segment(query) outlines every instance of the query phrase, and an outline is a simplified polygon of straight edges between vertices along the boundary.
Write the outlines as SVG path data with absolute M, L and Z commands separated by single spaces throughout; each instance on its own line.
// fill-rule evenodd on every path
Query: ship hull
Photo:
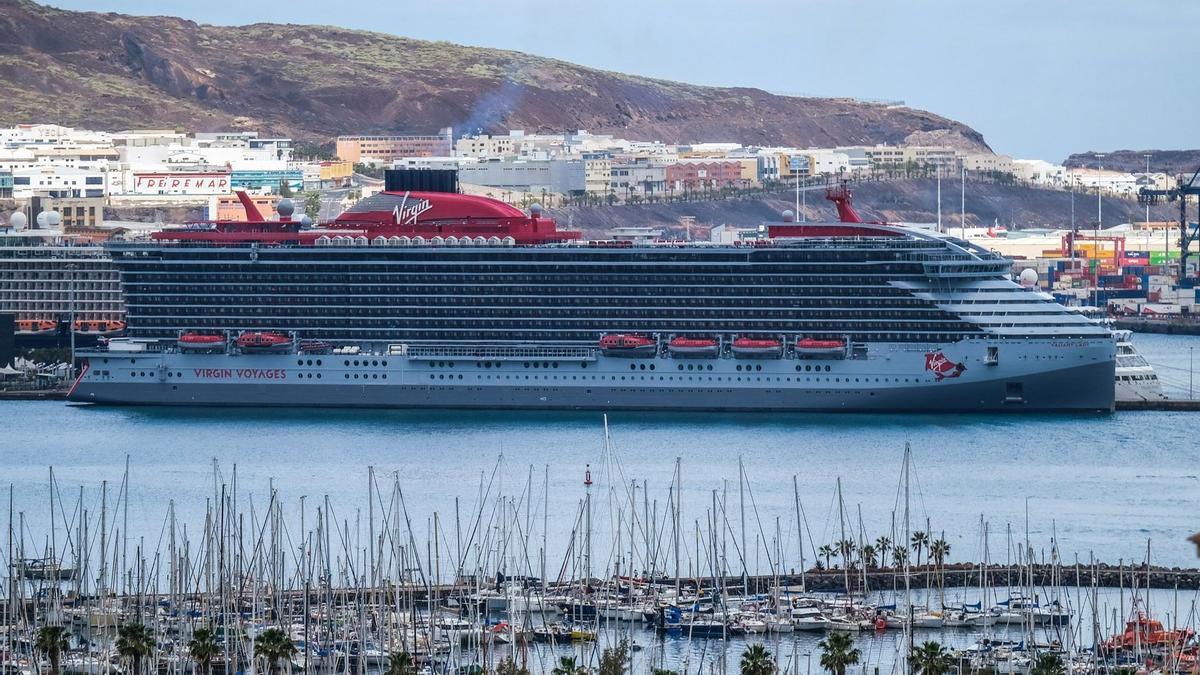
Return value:
M 874 345 L 868 357 L 816 364 L 803 359 L 781 358 L 748 364 L 743 360 L 720 358 L 697 363 L 695 359 L 654 358 L 649 363 L 605 356 L 580 348 L 566 356 L 551 350 L 544 357 L 524 347 L 523 356 L 437 356 L 436 350 L 417 357 L 398 355 L 215 355 L 171 353 L 125 354 L 87 353 L 88 367 L 69 396 L 69 401 L 113 405 L 396 408 L 454 408 L 552 410 L 773 411 L 888 411 L 957 412 L 1112 411 L 1114 398 L 1114 346 L 1111 339 L 1004 343 L 995 362 L 987 355 L 987 340 L 947 346 Z M 942 372 L 929 368 L 929 354 L 939 354 L 964 368 Z

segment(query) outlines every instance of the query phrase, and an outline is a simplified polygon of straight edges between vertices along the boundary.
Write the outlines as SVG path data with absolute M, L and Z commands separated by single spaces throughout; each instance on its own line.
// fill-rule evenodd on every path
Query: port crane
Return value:
M 1153 205 L 1165 201 L 1179 201 L 1180 262 L 1179 275 L 1180 284 L 1184 286 L 1187 275 L 1187 262 L 1191 254 L 1190 247 L 1192 243 L 1200 240 L 1200 223 L 1189 224 L 1187 220 L 1187 205 L 1189 196 L 1195 196 L 1200 200 L 1200 169 L 1198 169 L 1185 181 L 1186 173 L 1179 176 L 1175 187 L 1163 190 L 1144 187 L 1138 191 L 1138 203 L 1145 205 Z

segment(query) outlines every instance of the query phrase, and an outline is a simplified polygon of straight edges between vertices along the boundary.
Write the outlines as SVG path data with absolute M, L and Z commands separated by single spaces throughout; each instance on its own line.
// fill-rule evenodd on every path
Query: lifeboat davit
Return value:
M 809 358 L 845 358 L 846 341 L 839 339 L 828 339 L 802 338 L 796 341 L 796 351 L 799 356 Z
M 781 358 L 783 343 L 778 339 L 763 339 L 744 337 L 739 337 L 732 342 L 732 352 L 736 358 Z
M 75 333 L 80 335 L 97 336 L 104 336 L 106 337 L 120 335 L 124 330 L 126 325 L 123 321 L 109 320 L 75 320 L 73 329 Z
M 668 350 L 673 357 L 680 358 L 716 358 L 719 354 L 720 346 L 718 340 L 707 338 L 675 337 L 668 345 Z
M 302 340 L 298 347 L 298 352 L 306 354 L 331 354 L 334 346 L 328 342 L 316 340 Z
M 598 343 L 603 355 L 627 358 L 653 358 L 657 353 L 657 344 L 655 340 L 645 336 L 629 334 L 603 335 Z
M 240 334 L 236 341 L 237 346 L 244 352 L 249 353 L 290 353 L 293 345 L 291 338 L 285 334 L 273 332 L 247 332 Z
M 205 353 L 211 353 L 224 352 L 226 347 L 226 340 L 224 336 L 220 335 L 193 333 L 185 333 L 178 338 L 177 345 L 181 351 Z
M 29 336 L 52 335 L 57 333 L 58 329 L 58 323 L 52 320 L 16 320 L 15 334 L 19 336 Z

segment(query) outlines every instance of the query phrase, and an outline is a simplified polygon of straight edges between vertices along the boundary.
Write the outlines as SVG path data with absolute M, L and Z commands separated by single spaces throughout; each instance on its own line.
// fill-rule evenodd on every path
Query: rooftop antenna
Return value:
M 937 186 L 937 222 L 936 226 L 939 233 L 943 233 L 942 214 L 942 192 L 941 169 L 940 165 L 936 168 L 937 174 L 936 182 Z
M 964 163 L 960 168 L 960 234 L 964 241 L 966 237 L 965 232 L 966 225 L 965 210 L 965 184 L 966 168 Z

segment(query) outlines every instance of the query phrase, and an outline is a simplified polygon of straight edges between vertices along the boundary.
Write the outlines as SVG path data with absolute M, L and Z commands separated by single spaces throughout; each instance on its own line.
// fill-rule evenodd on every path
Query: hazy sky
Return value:
M 898 100 L 962 121 L 981 131 L 997 153 L 1058 160 L 1075 151 L 1120 149 L 1179 149 L 1200 147 L 1200 2 L 1172 0 L 907 0 L 606 0 L 595 2 L 564 0 L 396 0 L 385 2 L 306 0 L 246 3 L 231 11 L 231 3 L 188 0 L 50 0 L 62 8 L 176 15 L 206 23 L 235 24 L 262 22 L 319 23 L 529 52 L 600 68 L 703 84 L 754 86 L 777 92 Z

